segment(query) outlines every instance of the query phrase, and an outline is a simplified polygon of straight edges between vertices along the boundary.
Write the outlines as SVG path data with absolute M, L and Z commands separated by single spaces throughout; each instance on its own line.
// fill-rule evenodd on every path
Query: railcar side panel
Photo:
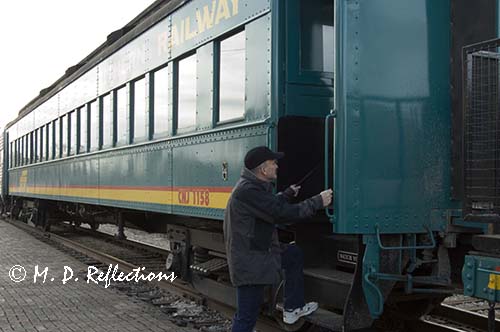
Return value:
M 91 204 L 106 206 L 217 219 L 221 219 L 233 185 L 239 177 L 245 152 L 251 146 L 266 144 L 268 129 L 267 124 L 223 131 L 212 134 L 188 137 L 180 140 L 165 141 L 107 152 L 96 153 L 85 157 L 71 158 L 28 167 L 18 168 L 10 171 L 10 195 Z
M 100 205 L 117 206 L 141 210 L 149 210 L 160 212 L 170 213 L 172 201 L 171 182 L 171 147 L 164 143 L 151 145 L 108 153 L 100 155 L 99 162 L 99 201 Z
M 246 47 L 246 69 L 245 108 L 247 121 L 253 121 L 271 116 L 271 102 L 272 98 L 271 89 L 271 64 L 272 60 L 271 41 L 271 13 L 248 24 L 245 31 L 247 40 Z
M 343 77 L 339 87 L 336 141 L 335 231 L 341 233 L 374 234 L 377 228 L 383 233 L 412 233 L 425 232 L 425 227 L 431 227 L 431 212 L 435 209 L 451 209 L 459 207 L 450 200 L 450 86 L 449 60 L 450 56 L 449 1 L 421 1 L 403 0 L 396 3 L 389 0 L 341 1 L 342 26 L 339 33 L 343 36 L 341 45 Z

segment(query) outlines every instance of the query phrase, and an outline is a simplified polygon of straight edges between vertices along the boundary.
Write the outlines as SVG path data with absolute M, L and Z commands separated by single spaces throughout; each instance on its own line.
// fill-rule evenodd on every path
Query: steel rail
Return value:
M 408 326 L 410 331 L 415 332 L 423 332 L 421 331 L 430 332 L 459 332 L 470 331 L 462 328 L 455 327 L 448 325 L 450 323 L 425 320 L 419 320 L 411 323 L 413 325 Z
M 474 327 L 480 330 L 487 331 L 488 329 L 488 317 L 468 310 L 459 308 L 446 304 L 442 304 L 433 310 L 432 314 L 442 317 L 449 318 L 455 322 Z M 500 320 L 496 319 L 495 322 L 495 330 L 500 332 Z

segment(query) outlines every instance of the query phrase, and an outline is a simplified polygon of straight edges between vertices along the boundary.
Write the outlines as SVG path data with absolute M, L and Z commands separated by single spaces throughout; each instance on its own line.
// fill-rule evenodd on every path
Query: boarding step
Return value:
M 354 274 L 325 267 L 318 267 L 314 268 L 304 268 L 304 290 L 307 295 L 308 301 L 313 301 L 328 304 L 329 309 L 341 310 L 344 308 L 345 300 L 349 293 L 353 280 Z
M 326 268 L 304 268 L 304 276 L 323 280 L 329 282 L 347 285 L 348 286 L 351 284 L 354 277 L 353 273 L 346 272 L 334 269 Z
M 214 258 L 205 262 L 197 264 L 193 264 L 189 266 L 195 272 L 207 275 L 224 269 L 228 266 L 227 264 L 227 260 L 222 258 Z
M 300 318 L 314 325 L 331 330 L 332 331 L 338 332 L 342 331 L 342 328 L 344 323 L 343 316 L 339 314 L 320 308 L 319 307 L 316 311 L 309 315 Z M 283 303 L 277 303 L 276 307 L 279 311 L 283 312 Z
M 472 244 L 475 249 L 479 251 L 489 253 L 497 256 L 500 255 L 500 234 L 489 234 L 485 235 L 476 235 L 472 237 Z

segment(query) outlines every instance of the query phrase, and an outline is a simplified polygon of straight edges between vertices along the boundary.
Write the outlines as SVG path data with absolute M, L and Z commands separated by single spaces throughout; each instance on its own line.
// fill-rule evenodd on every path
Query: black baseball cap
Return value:
M 248 151 L 245 157 L 244 162 L 245 167 L 251 170 L 255 168 L 264 162 L 268 160 L 276 160 L 280 159 L 284 157 L 284 153 L 280 152 L 274 152 L 265 146 L 259 146 Z

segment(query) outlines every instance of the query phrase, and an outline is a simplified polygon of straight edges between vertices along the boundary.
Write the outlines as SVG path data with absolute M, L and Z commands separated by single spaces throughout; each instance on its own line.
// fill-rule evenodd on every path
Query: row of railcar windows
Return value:
M 169 113 L 171 98 L 169 92 L 169 78 L 170 64 L 114 90 L 58 118 L 10 143 L 10 166 L 15 167 L 124 145 L 142 142 L 171 135 L 172 120 L 173 116 Z M 219 41 L 219 100 L 218 122 L 241 119 L 245 111 L 245 30 Z M 183 133 L 195 128 L 196 123 L 197 77 L 197 62 L 196 53 L 177 61 L 178 70 L 177 89 L 177 130 Z M 149 89 L 151 84 L 153 89 Z

